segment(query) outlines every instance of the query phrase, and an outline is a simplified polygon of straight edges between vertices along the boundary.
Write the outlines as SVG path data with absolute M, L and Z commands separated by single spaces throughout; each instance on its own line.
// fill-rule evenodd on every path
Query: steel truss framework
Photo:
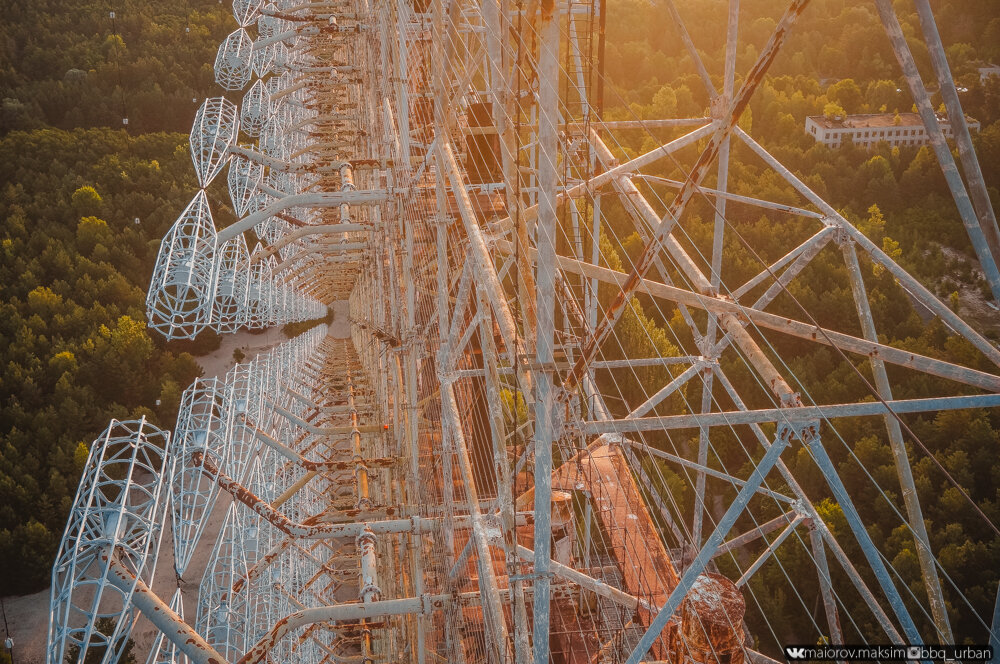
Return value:
M 198 380 L 185 392 L 173 437 L 142 423 L 114 423 L 93 447 L 54 572 L 50 662 L 61 662 L 69 646 L 120 648 L 138 610 L 161 631 L 149 662 L 533 662 L 774 661 L 754 648 L 770 635 L 749 633 L 744 612 L 760 604 L 753 576 L 794 547 L 815 571 L 814 596 L 801 597 L 798 579 L 786 578 L 806 613 L 824 609 L 801 642 L 859 640 L 924 643 L 951 642 L 954 615 L 997 637 L 998 620 L 975 612 L 930 548 L 907 450 L 910 414 L 1000 406 L 1000 352 L 737 125 L 809 0 L 791 0 L 749 72 L 736 72 L 741 2 L 728 0 L 724 72 L 708 72 L 672 0 L 663 1 L 712 101 L 708 117 L 604 121 L 604 5 L 598 0 L 512 4 L 501 0 L 338 0 L 307 3 L 236 0 L 237 29 L 222 44 L 215 64 L 218 83 L 227 91 L 247 90 L 240 106 L 224 97 L 205 100 L 190 135 L 193 161 L 201 188 L 161 245 L 147 301 L 150 325 L 171 339 L 318 318 L 335 302 L 349 300 L 350 337 L 339 338 L 320 326 L 216 379 Z M 927 0 L 914 2 L 955 135 L 960 174 L 890 0 L 874 1 L 994 295 L 1000 294 L 1000 237 Z M 848 417 L 882 417 L 904 498 L 898 518 L 916 545 L 924 588 L 918 593 L 902 582 L 869 532 L 829 452 L 844 442 L 837 425 Z M 864 283 L 869 265 L 888 272 L 906 292 L 982 355 L 985 371 L 882 344 Z M 822 251 L 841 255 L 853 299 L 860 335 L 820 326 L 808 311 L 793 319 L 767 310 Z M 760 272 L 743 283 L 727 283 L 723 248 L 735 232 L 726 213 L 740 205 L 812 224 L 795 249 L 768 265 L 748 246 Z M 781 336 L 827 346 L 844 361 L 867 366 L 871 399 L 836 405 L 806 391 L 779 350 Z M 149 589 L 169 502 L 177 578 L 186 573 L 197 547 L 213 547 L 200 585 L 194 628 L 184 623 L 180 587 L 168 605 Z M 730 155 L 737 145 L 772 170 L 801 197 L 795 206 L 728 192 Z M 809 458 L 844 515 L 848 532 L 833 533 L 787 460 L 800 450 Z M 226 166 L 236 223 L 216 229 L 206 190 Z M 920 374 L 932 375 L 951 390 L 925 399 L 894 400 L 893 384 Z M 709 204 L 711 252 L 691 241 L 691 207 Z M 685 332 L 672 339 L 642 323 L 640 301 Z M 636 156 L 621 149 L 619 132 L 643 130 L 656 146 Z M 214 546 L 201 538 L 212 517 L 223 523 Z M 756 380 L 757 390 L 738 389 L 732 366 Z M 623 239 L 634 231 L 642 250 L 625 252 Z M 869 613 L 844 613 L 857 596 Z

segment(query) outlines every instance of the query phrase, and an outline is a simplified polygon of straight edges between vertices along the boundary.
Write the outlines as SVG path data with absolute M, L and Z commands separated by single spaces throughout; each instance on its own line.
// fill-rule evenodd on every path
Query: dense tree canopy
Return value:
M 3 37 L 0 41 L 0 132 L 48 127 L 67 129 L 99 126 L 122 127 L 125 116 L 132 132 L 167 131 L 188 132 L 190 116 L 206 96 L 217 94 L 212 65 L 219 42 L 232 28 L 232 17 L 227 4 L 202 0 L 186 0 L 162 3 L 139 0 L 123 4 L 81 0 L 9 0 L 0 19 Z
M 111 21 L 107 3 L 14 0 L 0 14 L 0 298 L 0 534 L 0 594 L 37 590 L 47 583 L 54 554 L 91 442 L 111 418 L 147 417 L 160 426 L 172 427 L 182 390 L 201 370 L 186 348 L 171 348 L 145 329 L 144 295 L 160 239 L 195 187 L 185 136 L 197 105 L 213 86 L 210 64 L 219 41 L 231 27 L 228 7 L 210 2 L 128 2 Z

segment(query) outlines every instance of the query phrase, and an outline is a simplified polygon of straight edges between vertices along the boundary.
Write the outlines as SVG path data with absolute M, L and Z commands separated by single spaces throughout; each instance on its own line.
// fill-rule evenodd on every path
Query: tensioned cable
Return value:
M 963 496 L 973 507 L 976 511 L 990 526 L 995 533 L 1000 534 L 998 529 L 930 451 L 895 411 L 890 408 L 876 390 L 848 359 L 841 348 L 834 346 L 844 361 L 850 363 L 853 370 L 867 388 L 899 423 L 909 435 L 933 461 L 953 486 L 960 491 Z M 756 260 L 763 265 L 768 273 L 778 284 L 782 291 L 794 298 L 745 239 L 728 219 L 721 217 L 726 224 L 736 233 L 742 244 L 753 253 Z M 796 306 L 805 313 L 816 327 L 820 327 L 813 317 L 805 309 L 799 301 L 794 299 Z M 833 345 L 826 331 L 820 328 L 829 345 Z M 706 200 L 710 200 L 708 196 L 703 195 Z
M 857 368 L 851 363 L 853 369 L 872 393 L 892 414 L 900 423 L 904 427 L 908 434 L 916 440 L 925 453 L 933 457 L 923 443 L 919 440 L 908 426 L 899 418 L 898 414 L 891 410 L 883 399 L 877 394 L 877 390 L 858 372 Z M 957 483 L 935 457 L 934 462 L 942 471 L 948 479 L 955 487 L 961 491 L 963 496 L 972 504 L 981 517 L 985 519 L 996 533 L 1000 535 L 1000 531 L 996 527 L 971 499 L 968 495 Z M 754 253 L 754 257 L 765 269 L 771 277 L 777 281 L 783 292 L 788 292 L 783 283 L 781 283 L 768 266 L 739 233 L 731 222 L 723 216 L 719 215 L 722 220 L 736 232 L 739 238 L 744 245 Z M 699 192 L 714 210 L 718 214 L 718 208 L 711 203 L 711 199 L 699 187 Z M 796 304 L 809 318 L 812 323 L 818 327 L 818 323 L 814 319 L 796 299 Z M 845 361 L 849 361 L 844 351 L 837 346 L 837 351 Z M 833 345 L 829 337 L 824 330 L 821 329 L 829 344 Z M 674 161 L 676 166 L 681 167 L 672 154 L 669 157 Z
M 853 365 L 852 364 L 852 366 L 853 366 Z M 856 368 L 855 369 L 856 371 Z M 883 491 L 883 493 L 884 493 L 884 492 Z
M 479 413 L 474 413 L 474 428 L 480 430 L 485 428 L 484 424 L 478 414 Z M 478 459 L 476 459 L 477 472 L 475 473 L 477 477 L 483 477 L 485 473 L 484 469 L 481 467 Z M 412 206 L 407 206 L 407 210 L 406 213 L 411 223 L 418 220 L 411 215 Z M 427 218 L 425 209 L 422 214 L 416 215 L 416 217 L 424 216 L 422 218 Z M 424 249 L 425 257 L 429 250 L 429 242 Z M 425 334 L 429 334 L 430 330 L 424 330 Z M 485 637 L 485 633 L 483 637 L 479 637 L 481 642 Z M 430 306 L 431 303 L 428 301 L 426 306 Z M 417 263 L 416 259 L 414 262 Z

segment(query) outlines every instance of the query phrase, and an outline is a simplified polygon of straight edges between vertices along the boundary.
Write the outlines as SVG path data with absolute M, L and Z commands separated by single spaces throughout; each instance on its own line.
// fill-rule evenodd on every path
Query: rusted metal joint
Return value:
M 790 443 L 797 439 L 807 445 L 819 439 L 820 435 L 820 423 L 817 419 L 807 421 L 795 421 L 779 423 L 776 433 L 777 437 Z
M 382 593 L 377 581 L 376 553 L 375 548 L 377 540 L 375 535 L 367 526 L 356 538 L 356 544 L 359 550 L 361 574 L 360 578 L 361 584 L 359 596 L 362 602 L 368 603 L 378 601 L 382 598 Z

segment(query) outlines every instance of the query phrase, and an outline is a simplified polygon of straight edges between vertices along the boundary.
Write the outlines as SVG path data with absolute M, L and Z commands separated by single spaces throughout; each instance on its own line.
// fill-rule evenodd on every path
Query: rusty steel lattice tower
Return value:
M 148 662 L 556 662 L 772 662 L 775 636 L 750 632 L 744 612 L 760 604 L 750 580 L 781 551 L 795 549 L 810 568 L 812 595 L 799 595 L 800 579 L 785 578 L 815 627 L 801 642 L 857 640 L 869 624 L 892 643 L 948 643 L 953 637 L 947 608 L 996 637 L 997 620 L 975 612 L 938 563 L 925 528 L 906 447 L 912 413 L 1000 406 L 1000 352 L 737 124 L 809 1 L 791 0 L 749 72 L 736 72 L 741 0 L 729 0 L 723 72 L 708 71 L 672 0 L 662 0 L 712 101 L 708 117 L 606 120 L 603 108 L 613 88 L 602 68 L 607 10 L 602 0 L 337 0 L 313 2 L 234 0 L 237 29 L 222 43 L 215 64 L 217 82 L 231 94 L 204 101 L 189 141 L 200 190 L 162 242 L 147 300 L 150 326 L 173 339 L 316 319 L 336 305 L 349 320 L 342 333 L 322 325 L 217 377 L 197 381 L 186 390 L 173 433 L 139 422 L 114 422 L 93 446 L 53 575 L 49 662 L 100 648 L 114 662 L 140 615 L 159 631 Z M 890 0 L 874 1 L 994 295 L 999 294 L 997 227 L 927 0 L 914 0 L 963 167 L 959 172 Z M 828 449 L 846 445 L 840 424 L 857 416 L 883 418 L 904 500 L 898 523 L 916 544 L 923 588 L 902 584 L 860 515 Z M 892 275 L 909 296 L 979 352 L 985 372 L 880 343 L 862 274 L 869 264 Z M 808 310 L 792 318 L 767 309 L 822 251 L 840 256 L 854 301 L 861 335 L 819 326 Z M 797 221 L 798 245 L 769 264 L 748 243 L 742 248 L 758 275 L 727 284 L 723 242 L 739 231 L 726 217 L 738 205 Z M 869 397 L 841 404 L 805 390 L 779 348 L 787 338 L 828 347 L 837 358 L 864 367 Z M 753 153 L 801 197 L 795 205 L 728 191 L 730 150 Z M 806 459 L 841 509 L 847 526 L 834 534 L 788 456 Z M 893 382 L 931 375 L 952 390 L 927 399 L 895 400 Z M 690 237 L 694 204 L 710 206 L 711 251 L 703 254 Z M 225 180 L 237 221 L 219 230 L 211 213 Z M 169 604 L 154 591 L 161 555 L 174 561 Z M 655 147 L 639 154 L 621 149 L 620 132 L 643 132 Z M 642 307 L 673 323 L 659 328 L 644 322 Z M 867 614 L 845 613 L 846 597 L 859 598 Z

